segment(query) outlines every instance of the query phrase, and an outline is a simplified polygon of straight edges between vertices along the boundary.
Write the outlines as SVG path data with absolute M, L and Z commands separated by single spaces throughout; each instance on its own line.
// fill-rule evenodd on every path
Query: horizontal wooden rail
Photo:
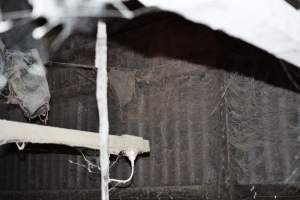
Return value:
M 97 133 L 77 130 L 46 126 L 26 123 L 16 122 L 4 120 L 0 120 L 0 145 L 8 143 L 16 143 L 14 142 L 23 143 L 56 144 L 61 145 L 65 145 L 73 147 L 83 147 L 91 149 L 99 150 L 99 137 Z M 120 154 L 121 152 L 132 151 L 139 153 L 139 154 L 149 152 L 150 148 L 149 141 L 137 136 L 127 135 L 115 136 L 117 135 L 109 135 L 109 153 L 116 155 Z

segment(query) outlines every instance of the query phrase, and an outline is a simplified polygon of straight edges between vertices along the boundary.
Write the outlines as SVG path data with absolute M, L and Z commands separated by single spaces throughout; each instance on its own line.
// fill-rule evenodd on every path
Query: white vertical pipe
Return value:
M 107 40 L 106 23 L 99 21 L 98 24 L 98 28 L 96 46 L 96 52 L 95 65 L 97 68 L 97 87 L 96 94 L 98 107 L 99 119 L 99 124 L 100 154 L 101 176 L 101 192 L 102 200 L 109 200 L 109 190 L 108 186 L 109 182 L 109 154 L 108 150 L 109 138 L 109 124 L 108 117 L 107 94 L 107 80 L 108 82 L 107 73 Z

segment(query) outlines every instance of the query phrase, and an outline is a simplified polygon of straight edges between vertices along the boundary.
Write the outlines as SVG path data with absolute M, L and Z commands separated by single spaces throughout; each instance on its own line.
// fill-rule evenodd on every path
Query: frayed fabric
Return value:
M 31 50 L 25 53 L 20 51 L 12 50 L 6 50 L 2 42 L 1 44 L 0 65 L 0 90 L 4 88 L 7 84 L 9 89 L 9 95 L 7 96 L 8 102 L 14 104 L 18 104 L 24 113 L 25 116 L 30 119 L 35 118 L 41 116 L 47 116 L 50 109 L 49 103 L 50 99 L 50 93 L 46 76 L 46 70 L 36 49 Z

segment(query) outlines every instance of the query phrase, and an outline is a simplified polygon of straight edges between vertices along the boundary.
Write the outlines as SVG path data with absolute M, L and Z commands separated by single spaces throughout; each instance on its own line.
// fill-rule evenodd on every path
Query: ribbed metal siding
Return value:
M 190 24 L 174 16 L 170 19 L 166 20 L 156 27 L 154 34 L 149 33 L 153 27 L 139 29 L 121 36 L 115 36 L 109 44 L 109 69 L 137 71 L 136 84 L 134 97 L 130 103 L 124 107 L 119 108 L 118 99 L 110 87 L 110 101 L 111 133 L 138 135 L 150 140 L 151 144 L 151 154 L 137 160 L 136 171 L 132 187 L 175 186 L 197 186 L 201 185 L 214 189 L 207 193 L 212 196 L 220 196 L 223 190 L 225 162 L 225 143 L 224 128 L 220 109 L 214 110 L 218 104 L 222 94 L 223 72 L 205 67 L 216 64 L 216 46 L 211 46 L 214 42 L 214 35 L 210 35 L 211 31 L 201 27 L 194 27 Z M 0 165 L 7 168 L 7 177 L 1 186 L 1 190 L 33 190 L 95 189 L 99 188 L 99 177 L 88 173 L 83 169 L 68 163 L 68 160 L 82 162 L 81 156 L 67 155 L 64 151 L 59 153 L 25 154 L 25 161 L 20 161 L 16 156 L 19 152 L 5 156 Z M 93 131 L 97 131 L 97 112 L 94 91 L 94 73 L 87 70 L 66 69 L 49 66 L 49 80 L 52 96 L 52 104 L 49 121 L 49 125 Z M 151 54 L 165 51 L 178 58 L 171 59 L 166 56 L 152 55 L 148 58 L 132 49 L 127 49 L 118 44 L 118 37 L 121 41 L 124 37 L 138 48 L 144 48 L 146 52 Z M 194 44 L 185 37 L 188 32 L 200 36 L 198 41 L 203 44 L 203 49 L 190 49 L 183 54 L 179 49 Z M 128 163 L 123 161 L 116 169 L 112 169 L 112 176 L 125 178 L 129 172 Z M 178 32 L 179 36 L 169 37 L 170 32 L 159 34 L 166 26 L 175 29 L 179 27 L 183 28 L 182 32 Z M 148 33 L 149 42 L 135 39 L 144 33 Z M 192 57 L 201 61 L 190 62 L 182 60 L 182 56 Z M 12 176 L 11 167 L 16 167 Z M 21 178 L 29 182 L 20 182 Z M 176 44 L 177 39 L 183 43 Z M 167 40 L 164 44 L 161 40 Z M 15 162 L 5 162 L 11 160 Z
M 228 99 L 230 110 L 231 123 L 230 135 L 231 133 L 230 141 L 232 149 L 233 164 L 238 168 L 240 172 L 236 178 L 241 184 L 274 184 L 278 183 L 287 184 L 294 184 L 299 175 L 297 173 L 289 179 L 288 177 L 298 168 L 298 153 L 300 146 L 298 139 L 299 113 L 297 108 L 300 102 L 299 96 L 292 92 L 287 90 L 273 87 L 261 82 L 255 81 L 253 79 L 243 78 L 233 74 L 228 80 L 233 82 L 228 93 Z
M 99 180 L 95 177 L 90 175 L 86 170 L 69 163 L 68 159 L 79 163 L 83 163 L 81 156 L 75 156 L 79 153 L 74 149 L 68 148 L 62 151 L 53 151 L 57 153 L 49 153 L 51 148 L 56 148 L 59 146 L 40 146 L 45 153 L 30 153 L 26 151 L 22 152 L 11 153 L 1 159 L 0 166 L 5 169 L 1 171 L 1 176 L 3 180 L 1 184 L 1 190 L 47 190 L 45 189 L 55 190 L 81 188 L 91 188 L 99 186 Z M 60 69 L 55 69 L 48 70 L 50 87 L 52 92 L 51 110 L 49 114 L 49 124 L 53 126 L 92 131 L 97 131 L 97 113 L 95 97 L 94 93 L 95 91 L 94 83 L 88 84 L 86 80 L 74 72 L 74 70 Z M 92 72 L 83 70 L 77 70 L 91 78 L 93 78 Z M 11 115 L 13 119 L 19 118 L 23 115 Z M 29 145 L 28 149 L 38 149 L 33 145 Z M 72 92 L 73 97 L 68 97 L 68 93 Z M 80 91 L 84 84 L 84 92 Z M 15 146 L 11 145 L 12 149 L 16 150 Z
M 136 89 L 136 96 L 126 108 L 121 108 L 124 115 L 124 126 L 120 127 L 126 133 L 142 136 L 151 141 L 151 151 L 150 156 L 137 161 L 137 172 L 133 183 L 138 186 L 161 186 L 184 185 L 194 185 L 214 182 L 221 179 L 223 152 L 223 148 L 215 149 L 213 145 L 218 145 L 222 146 L 222 133 L 218 131 L 222 128 L 220 122 L 217 121 L 219 112 L 208 120 L 207 117 L 217 104 L 216 92 L 220 87 L 215 75 L 212 71 L 194 68 L 194 76 L 187 76 L 183 74 L 166 82 L 167 77 L 163 77 L 163 79 L 148 85 L 144 82 L 139 84 Z M 176 67 L 169 64 L 173 67 L 168 67 L 167 71 L 176 71 Z M 187 63 L 183 63 L 187 71 L 191 68 Z M 156 69 L 157 74 L 162 72 Z M 150 69 L 148 73 L 151 73 L 153 69 Z M 217 155 L 218 159 L 214 159 Z
M 220 67 L 232 72 L 225 74 L 225 84 L 228 88 L 225 95 L 225 105 L 228 115 L 228 131 L 229 135 L 228 139 L 230 146 L 230 165 L 232 177 L 238 184 L 245 185 L 252 185 L 256 184 L 265 185 L 285 184 L 290 185 L 297 185 L 299 182 L 299 173 L 297 172 L 299 163 L 299 158 L 298 153 L 300 148 L 299 139 L 299 108 L 300 100 L 299 91 L 294 86 L 298 81 L 299 70 L 286 64 L 282 65 L 277 59 L 253 47 L 245 45 L 239 41 L 222 36 L 220 36 L 218 41 L 222 44 L 222 58 L 220 61 Z M 287 77 L 292 76 L 292 79 Z M 287 68 L 285 71 L 283 67 Z
M 120 107 L 120 100 L 110 84 L 109 93 L 111 133 L 138 135 L 150 140 L 151 144 L 151 154 L 137 160 L 136 171 L 131 190 L 119 190 L 116 197 L 148 199 L 170 198 L 169 193 L 180 199 L 188 198 L 226 199 L 231 186 L 236 183 L 245 185 L 258 184 L 283 183 L 297 167 L 298 153 L 297 137 L 299 95 L 290 85 L 275 58 L 243 43 L 207 29 L 187 22 L 177 17 L 172 16 L 154 24 L 111 36 L 109 43 L 109 70 L 116 70 L 123 74 L 124 70 L 134 73 L 135 88 L 133 97 L 127 105 Z M 95 189 L 99 188 L 99 177 L 68 163 L 68 159 L 79 162 L 83 161 L 80 156 L 73 155 L 74 151 L 69 148 L 57 153 L 42 153 L 31 154 L 25 153 L 24 160 L 18 158 L 19 152 L 1 158 L 0 167 L 1 191 L 11 191 L 10 195 L 22 190 L 30 191 L 27 195 L 37 196 L 48 190 L 55 194 L 63 194 L 79 189 L 89 193 L 91 198 L 96 198 Z M 87 70 L 71 70 L 55 68 L 49 70 L 49 82 L 53 96 L 49 124 L 56 126 L 93 131 L 97 131 L 97 113 L 94 86 L 95 72 Z M 129 174 L 128 162 L 122 161 L 119 167 L 112 169 L 112 176 L 125 178 Z M 6 116 L 20 120 L 18 109 L 14 109 Z M 299 183 L 296 175 L 288 183 Z M 62 199 L 69 198 L 62 195 Z M 192 192 L 191 196 L 186 191 Z M 67 59 L 63 62 L 72 61 Z
M 128 105 L 121 107 L 119 112 L 124 118 L 117 131 L 142 136 L 150 140 L 151 144 L 151 152 L 148 158 L 139 159 L 134 179 L 133 186 L 139 187 L 144 186 L 174 186 L 197 185 L 215 185 L 214 195 L 219 196 L 223 189 L 226 154 L 226 137 L 224 133 L 224 126 L 222 110 L 218 108 L 223 90 L 223 71 L 207 67 L 217 65 L 217 49 L 214 33 L 204 27 L 194 26 L 176 17 L 172 16 L 154 25 L 138 28 L 125 33 L 112 35 L 109 45 L 109 68 L 120 73 L 130 71 L 134 73 L 135 89 L 134 97 Z M 195 43 L 202 44 L 195 48 Z M 118 174 L 125 174 L 121 169 Z M 184 58 L 192 58 L 186 62 Z

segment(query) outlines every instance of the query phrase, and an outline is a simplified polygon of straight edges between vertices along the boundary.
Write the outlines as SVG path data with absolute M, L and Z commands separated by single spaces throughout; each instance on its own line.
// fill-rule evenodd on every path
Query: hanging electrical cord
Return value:
M 132 151 L 125 152 L 125 154 L 128 158 L 130 162 L 131 166 L 131 173 L 129 177 L 130 178 L 124 179 L 126 180 L 113 179 L 109 179 L 110 184 L 112 182 L 116 182 L 118 184 L 126 184 L 130 182 L 132 180 L 134 172 L 135 161 L 137 154 L 135 151 L 131 150 Z
M 25 149 L 25 142 L 16 142 L 16 144 L 18 148 L 20 151 Z

